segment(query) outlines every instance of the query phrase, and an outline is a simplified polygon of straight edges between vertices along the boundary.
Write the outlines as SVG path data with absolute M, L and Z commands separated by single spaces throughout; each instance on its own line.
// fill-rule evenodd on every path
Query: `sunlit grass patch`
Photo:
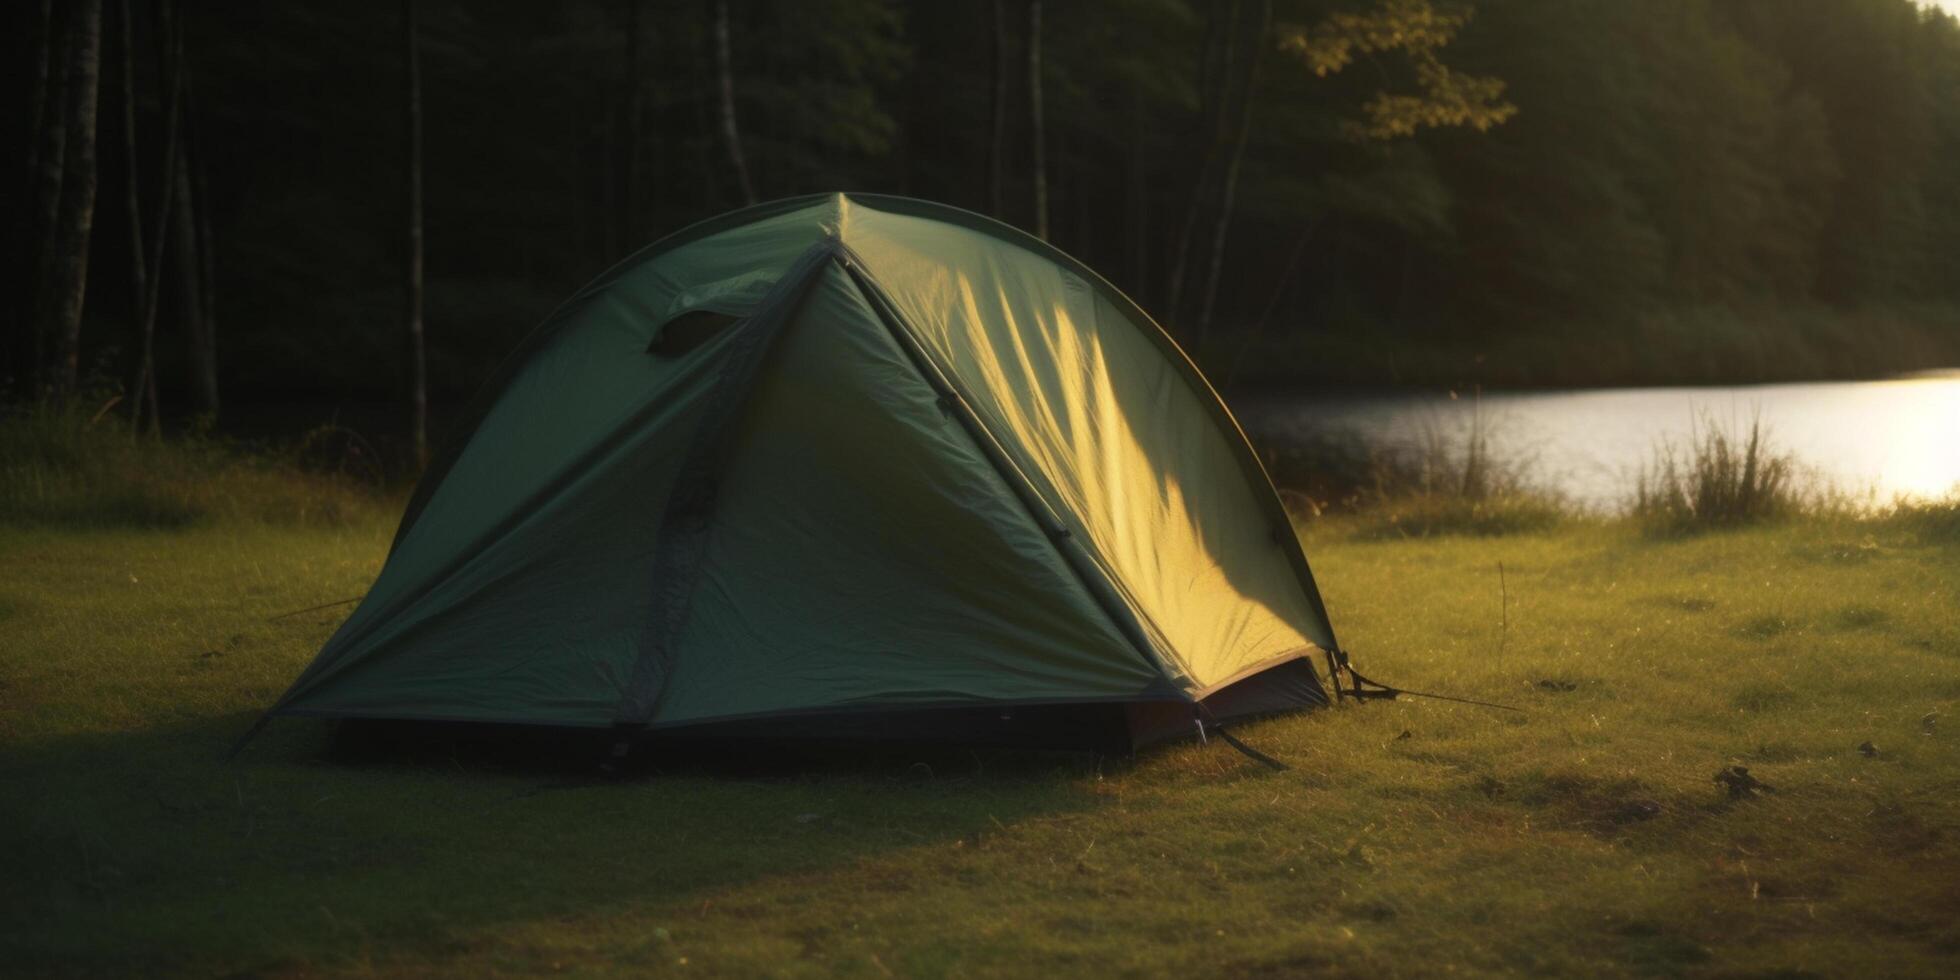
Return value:
M 1498 536 L 1549 531 L 1572 517 L 1570 510 L 1556 500 L 1526 492 L 1508 492 L 1476 498 L 1450 494 L 1422 494 L 1391 496 L 1369 505 L 1356 519 L 1356 535 L 1365 538 L 1426 537 L 1441 535 Z
M 1769 641 L 1785 635 L 1800 632 L 1803 624 L 1783 614 L 1769 613 L 1753 616 L 1734 627 L 1734 633 L 1741 638 L 1759 642 Z

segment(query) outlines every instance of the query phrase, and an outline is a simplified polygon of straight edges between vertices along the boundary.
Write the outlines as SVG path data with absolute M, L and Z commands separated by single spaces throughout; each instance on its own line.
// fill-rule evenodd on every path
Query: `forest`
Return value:
M 579 0 L 550 4 L 409 0 L 394 4 L 182 4 L 167 0 L 27 0 L 5 10 L 15 191 L 3 196 L 16 279 L 0 375 L 13 402 L 83 399 L 151 425 L 216 424 L 247 431 L 361 415 L 390 439 L 462 402 L 555 303 L 626 255 L 689 223 L 756 201 L 833 190 L 881 191 L 948 202 L 1025 228 L 1084 260 L 1151 312 L 1221 387 L 1380 384 L 1580 385 L 1866 376 L 1960 363 L 1960 23 L 1912 0 L 878 0 Z

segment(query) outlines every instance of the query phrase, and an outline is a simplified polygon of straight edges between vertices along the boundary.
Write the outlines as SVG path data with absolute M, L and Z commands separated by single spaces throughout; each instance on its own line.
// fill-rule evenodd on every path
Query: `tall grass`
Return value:
M 1857 495 L 1815 480 L 1776 441 L 1760 417 L 1741 425 L 1726 425 L 1705 412 L 1697 418 L 1686 445 L 1662 441 L 1630 485 L 1625 510 L 1594 515 L 1530 480 L 1526 460 L 1499 447 L 1491 421 L 1480 411 L 1473 411 L 1467 428 L 1452 431 L 1430 426 L 1412 441 L 1395 446 L 1371 443 L 1354 433 L 1323 433 L 1265 453 L 1269 469 L 1289 509 L 1302 521 L 1321 524 L 1325 531 L 1366 539 L 1504 535 L 1542 532 L 1573 521 L 1595 519 L 1622 521 L 1650 534 L 1674 536 L 1792 519 L 1895 529 L 1927 541 L 1960 540 L 1960 487 L 1944 498 L 1880 501 L 1875 494 Z
M 0 523 L 109 527 L 179 527 L 211 520 L 244 520 L 280 524 L 345 524 L 382 518 L 389 510 L 377 469 L 364 465 L 357 448 L 339 446 L 335 462 L 324 462 L 320 447 L 338 442 L 331 432 L 317 431 L 293 446 L 247 450 L 199 430 L 165 438 L 133 432 L 125 420 L 104 408 L 42 405 L 19 406 L 0 415 Z
M 1524 460 L 1494 450 L 1494 426 L 1478 401 L 1463 431 L 1448 431 L 1439 426 L 1426 427 L 1412 443 L 1396 446 L 1369 445 L 1355 437 L 1325 438 L 1301 452 L 1268 458 L 1275 461 L 1274 474 L 1291 509 L 1305 517 L 1333 516 L 1350 518 L 1355 535 L 1364 538 L 1430 537 L 1440 535 L 1496 536 L 1546 530 L 1573 516 L 1573 508 L 1554 493 L 1531 484 L 1524 476 Z
M 1732 428 L 1705 413 L 1695 426 L 1685 452 L 1665 440 L 1655 451 L 1654 460 L 1638 475 L 1630 515 L 1656 531 L 1679 532 L 1754 523 L 1787 517 L 1805 510 L 1807 501 L 1795 482 L 1795 458 L 1771 445 L 1767 428 L 1759 417 L 1751 420 L 1746 429 Z
M 1854 521 L 1905 531 L 1923 541 L 1945 543 L 1960 543 L 1960 487 L 1939 499 L 1910 499 L 1896 500 L 1887 505 L 1866 509 L 1851 516 Z

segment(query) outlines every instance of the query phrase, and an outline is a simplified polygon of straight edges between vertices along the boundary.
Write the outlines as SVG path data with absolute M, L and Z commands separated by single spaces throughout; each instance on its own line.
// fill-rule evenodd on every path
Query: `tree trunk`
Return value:
M 139 164 L 134 75 L 135 70 L 133 21 L 130 10 L 131 0 L 118 0 L 120 53 L 121 57 L 121 90 L 126 206 L 130 246 L 130 319 L 141 329 L 144 301 L 148 294 L 148 266 L 139 189 Z M 132 388 L 129 408 L 135 421 L 140 421 L 143 405 L 141 388 Z
M 407 154 L 406 192 L 407 256 L 405 291 L 405 312 L 410 369 L 412 439 L 418 471 L 428 463 L 426 375 L 423 312 L 424 274 L 423 261 L 422 112 L 416 4 L 414 0 L 403 0 L 403 32 L 405 63 L 405 111 Z
M 1151 298 L 1146 292 L 1149 265 L 1147 176 L 1145 171 L 1146 133 L 1141 92 L 1133 91 L 1130 108 L 1126 177 L 1124 198 L 1125 266 L 1127 291 L 1141 304 L 1147 304 Z
M 756 196 L 743 153 L 736 113 L 727 0 L 714 0 L 714 32 L 715 62 L 718 79 L 720 121 L 730 160 L 745 205 L 756 204 Z
M 97 182 L 95 141 L 100 74 L 101 34 L 101 0 L 77 0 L 68 11 L 72 20 L 64 46 L 63 126 L 65 147 L 62 153 L 58 212 L 49 237 L 43 266 L 50 274 L 41 282 L 40 321 L 42 334 L 50 338 L 51 351 L 43 370 L 44 388 L 60 401 L 73 395 L 79 379 L 79 346 Z
M 992 102 L 992 127 L 987 174 L 990 212 L 993 217 L 1004 220 L 1004 157 L 1007 120 L 1008 76 L 1007 29 L 1003 0 L 991 0 L 993 93 Z
M 173 201 L 175 213 L 171 222 L 172 246 L 177 258 L 172 267 L 176 282 L 177 318 L 185 332 L 191 388 L 195 407 L 202 414 L 215 415 L 218 409 L 218 396 L 212 364 L 215 359 L 215 345 L 208 335 L 201 296 L 195 210 L 198 204 L 192 196 L 188 149 L 180 146 L 180 161 L 174 175 Z
M 40 323 L 40 302 L 53 273 L 49 246 L 59 209 L 65 145 L 65 129 L 59 103 L 63 86 L 55 60 L 64 54 L 63 41 L 50 0 L 42 0 L 39 40 L 31 94 L 25 177 L 32 210 L 22 227 L 16 230 L 20 266 L 32 276 L 30 288 L 18 291 L 14 309 L 19 330 L 10 337 L 11 379 L 25 391 L 37 388 L 46 346 Z
M 208 205 L 195 194 L 192 171 L 196 164 L 195 148 L 190 137 L 195 110 L 194 82 L 187 52 L 179 34 L 176 70 L 182 98 L 178 165 L 175 175 L 175 213 L 173 231 L 178 258 L 176 270 L 179 319 L 185 331 L 189 373 L 194 405 L 199 414 L 215 419 L 220 409 L 215 332 L 203 287 L 202 251 L 209 245 L 199 238 L 199 210 Z M 176 30 L 182 32 L 185 10 L 178 9 Z
M 1033 159 L 1034 222 L 1036 236 L 1046 241 L 1049 236 L 1047 180 L 1046 176 L 1044 111 L 1042 88 L 1041 41 L 1041 18 L 1042 0 L 1030 0 L 1028 51 L 1027 61 L 1030 87 Z
M 1240 93 L 1236 128 L 1225 172 L 1211 244 L 1211 252 L 1196 335 L 1201 337 L 1210 329 L 1222 268 L 1228 233 L 1235 205 L 1237 182 L 1249 133 L 1253 101 L 1260 68 L 1270 32 L 1272 19 L 1272 0 L 1261 0 L 1244 82 Z
M 1210 84 L 1201 76 L 1201 88 L 1211 88 L 1209 120 L 1205 127 L 1199 168 L 1176 239 L 1169 278 L 1168 295 L 1163 314 L 1174 323 L 1180 315 L 1186 277 L 1197 232 L 1218 164 L 1217 159 L 1227 139 L 1232 71 L 1236 42 L 1239 0 L 1232 0 L 1221 19 L 1215 11 L 1208 34 L 1207 49 L 1201 63 L 1201 75 L 1208 74 Z
M 623 251 L 624 231 L 624 213 L 626 209 L 625 162 L 625 123 L 626 107 L 606 100 L 602 105 L 602 117 L 598 134 L 598 175 L 597 186 L 601 202 L 600 243 L 605 256 L 604 263 L 614 262 Z
M 1294 276 L 1312 238 L 1318 219 L 1309 222 L 1301 229 L 1274 285 L 1273 290 L 1258 319 L 1246 329 L 1219 385 L 1221 391 L 1232 390 L 1239 369 L 1246 355 L 1263 333 L 1267 325 L 1294 284 Z
M 164 245 L 169 236 L 176 195 L 177 175 L 183 153 L 180 143 L 182 85 L 180 68 L 182 53 L 181 35 L 166 3 L 159 4 L 156 32 L 160 39 L 159 62 L 166 94 L 165 117 L 165 146 L 162 158 L 163 174 L 159 188 L 159 202 L 154 221 L 155 231 L 149 245 L 148 277 L 145 290 L 140 296 L 139 329 L 141 338 L 136 381 L 131 394 L 132 423 L 141 424 L 145 413 L 153 433 L 160 424 L 154 361 L 155 326 L 160 306 Z M 141 236 L 139 219 L 132 217 L 132 235 Z M 132 191 L 132 215 L 136 213 Z
M 645 94 L 644 11 L 647 0 L 627 0 L 630 6 L 627 75 L 627 92 L 626 160 L 623 231 L 626 250 L 632 250 L 644 241 L 647 224 L 643 146 L 645 139 L 646 98 Z
M 194 115 L 188 113 L 182 123 L 184 130 L 182 140 L 187 152 L 183 165 L 187 171 L 196 200 L 201 205 L 193 209 L 198 247 L 195 253 L 201 305 L 199 367 L 203 385 L 209 392 L 207 410 L 215 415 L 218 409 L 218 363 L 217 350 L 219 297 L 215 282 L 215 260 L 217 244 L 212 231 L 212 215 L 215 211 L 214 198 L 210 195 L 207 181 L 208 157 L 202 152 Z M 185 97 L 189 99 L 191 79 L 187 71 L 184 79 Z
M 30 94 L 29 123 L 26 131 L 27 141 L 26 173 L 30 182 L 35 178 L 41 149 L 42 126 L 47 120 L 46 110 L 54 92 L 50 85 L 50 65 L 57 42 L 52 0 L 40 0 L 38 22 L 40 34 L 36 48 Z

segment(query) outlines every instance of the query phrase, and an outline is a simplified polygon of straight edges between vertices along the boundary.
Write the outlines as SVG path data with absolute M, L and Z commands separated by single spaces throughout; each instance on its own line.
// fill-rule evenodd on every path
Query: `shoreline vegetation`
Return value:
M 599 778 L 588 758 L 511 760 L 440 743 L 396 755 L 342 756 L 328 724 L 287 719 L 229 764 L 224 751 L 309 660 L 347 611 L 319 604 L 366 589 L 383 561 L 401 489 L 367 470 L 356 438 L 330 430 L 291 447 L 235 447 L 210 436 L 136 440 L 110 416 L 0 421 L 0 841 L 0 960 L 21 974 L 440 974 L 1006 976 L 1118 973 L 1129 975 L 1845 975 L 1950 976 L 1960 953 L 1960 770 L 1951 742 L 1960 706 L 1960 500 L 1853 511 L 1774 479 L 1776 448 L 1744 429 L 1707 432 L 1649 469 L 1650 514 L 1583 515 L 1517 486 L 1486 443 L 1380 462 L 1352 501 L 1288 496 L 1343 643 L 1372 676 L 1416 688 L 1514 705 L 1521 713 L 1407 698 L 1241 725 L 1236 735 L 1291 768 L 1273 773 L 1223 746 L 1177 743 L 1115 758 L 902 745 L 875 750 L 796 746 L 740 761 L 673 751 L 644 778 Z
M 1581 508 L 1522 476 L 1522 467 L 1493 448 L 1488 422 L 1479 411 L 1462 434 L 1429 433 L 1414 446 L 1377 447 L 1351 434 L 1318 435 L 1303 443 L 1263 451 L 1264 460 L 1286 507 L 1301 522 L 1329 521 L 1355 527 L 1358 533 L 1423 537 L 1438 534 L 1497 535 L 1545 530 L 1566 522 L 1626 522 L 1660 535 L 1794 519 L 1881 520 L 1960 509 L 1960 487 L 1943 499 L 1881 501 L 1806 479 L 1797 459 L 1778 448 L 1760 419 L 1733 425 L 1704 412 L 1686 445 L 1655 445 L 1652 460 L 1633 476 L 1623 509 L 1603 512 Z M 398 506 L 409 488 L 360 434 L 336 425 L 321 425 L 292 440 L 230 440 L 201 429 L 164 437 L 137 433 L 106 407 L 93 413 L 42 406 L 0 415 L 0 524 L 177 528 L 208 521 L 245 520 L 273 524 L 337 526 L 381 519 Z
M 1416 445 L 1375 446 L 1350 433 L 1319 434 L 1299 443 L 1260 451 L 1286 508 L 1303 531 L 1321 524 L 1362 539 L 1459 535 L 1485 537 L 1552 531 L 1568 525 L 1624 525 L 1649 536 L 1683 536 L 1752 525 L 1794 522 L 1907 525 L 1960 538 L 1960 486 L 1940 498 L 1883 500 L 1809 478 L 1798 460 L 1776 445 L 1762 419 L 1727 423 L 1705 411 L 1685 444 L 1656 444 L 1650 461 L 1631 477 L 1621 508 L 1584 508 L 1527 478 L 1521 464 L 1494 447 L 1489 420 L 1478 410 L 1463 433 L 1430 432 Z M 238 521 L 280 526 L 344 527 L 391 520 L 410 490 L 410 482 L 358 432 L 330 423 L 286 440 L 231 440 L 201 428 L 166 436 L 138 433 L 112 412 L 113 396 L 97 411 L 39 405 L 0 415 L 0 525 L 166 529 Z

